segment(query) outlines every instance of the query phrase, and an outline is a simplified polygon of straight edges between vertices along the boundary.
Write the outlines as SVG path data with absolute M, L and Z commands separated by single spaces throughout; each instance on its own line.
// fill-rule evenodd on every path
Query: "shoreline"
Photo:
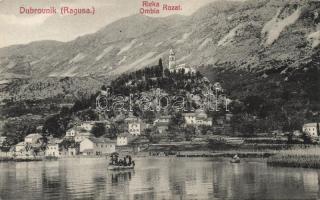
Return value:
M 161 151 L 143 151 L 132 155 L 135 157 L 140 159 L 147 158 L 170 158 L 172 159 L 179 158 L 231 158 L 237 154 L 241 159 L 250 158 L 254 158 L 263 159 L 268 166 L 285 167 L 307 168 L 311 168 L 320 169 L 320 147 L 315 146 L 307 148 L 298 148 L 287 150 L 282 150 L 278 151 L 272 150 L 240 150 L 211 150 L 181 151 L 173 152 L 169 153 Z M 106 159 L 106 156 L 90 156 L 79 155 L 75 156 L 57 157 L 52 158 L 48 157 L 17 158 L 9 157 L 0 157 L 0 162 L 18 162 L 49 161 L 53 161 L 67 159 L 86 159 L 91 158 L 102 159 Z

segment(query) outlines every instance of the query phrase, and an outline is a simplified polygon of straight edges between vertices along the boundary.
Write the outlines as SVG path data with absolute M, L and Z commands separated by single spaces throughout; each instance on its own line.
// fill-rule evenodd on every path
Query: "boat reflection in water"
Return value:
M 134 173 L 135 172 L 131 170 L 129 171 L 114 171 L 110 173 L 109 171 L 110 176 L 111 174 L 111 179 L 112 185 L 116 185 L 120 183 L 131 181 L 132 177 L 132 176 Z
M 319 199 L 320 195 L 319 184 L 319 170 L 287 168 L 268 167 L 263 161 L 243 161 L 237 164 L 230 163 L 230 160 L 214 160 L 198 158 L 141 158 L 135 159 L 136 165 L 134 170 L 109 171 L 107 168 L 105 159 L 89 158 L 76 158 L 47 162 L 9 163 L 0 163 L 0 199 L 46 200 L 51 199 L 140 199 L 212 199 Z

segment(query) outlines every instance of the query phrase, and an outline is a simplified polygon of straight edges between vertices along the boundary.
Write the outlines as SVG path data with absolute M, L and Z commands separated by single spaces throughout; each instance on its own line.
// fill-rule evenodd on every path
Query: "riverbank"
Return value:
M 0 157 L 0 162 L 30 162 L 37 161 L 41 161 L 44 159 L 42 158 L 22 158 L 6 157 Z
M 312 148 L 286 150 L 282 151 L 281 151 L 275 155 L 268 158 L 267 160 L 267 164 L 271 166 L 290 167 L 311 168 L 315 168 L 320 169 L 320 147 L 311 147 Z

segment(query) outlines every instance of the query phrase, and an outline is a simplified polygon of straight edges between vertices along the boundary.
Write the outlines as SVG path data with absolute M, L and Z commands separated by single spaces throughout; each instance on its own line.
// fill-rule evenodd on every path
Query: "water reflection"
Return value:
M 82 199 L 194 199 L 315 199 L 320 198 L 319 185 L 319 170 L 284 168 L 268 167 L 262 162 L 243 162 L 239 164 L 232 164 L 227 161 L 219 161 L 196 159 L 167 159 L 141 158 L 136 161 L 136 170 L 113 172 L 106 170 L 106 161 L 102 159 L 71 159 L 48 162 L 8 163 L 0 163 L 0 198 L 5 199 Z

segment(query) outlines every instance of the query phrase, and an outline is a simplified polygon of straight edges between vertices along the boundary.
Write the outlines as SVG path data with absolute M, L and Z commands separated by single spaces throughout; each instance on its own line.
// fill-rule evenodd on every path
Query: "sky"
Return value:
M 114 21 L 124 17 L 139 13 L 143 0 L 0 0 L 0 48 L 3 47 L 15 44 L 25 44 L 32 41 L 45 40 L 69 41 L 74 39 L 79 36 L 95 32 L 101 28 Z M 20 7 L 30 8 L 49 8 L 51 5 L 58 9 L 62 6 L 68 6 L 74 8 L 84 8 L 93 6 L 96 10 L 95 15 L 89 15 L 63 16 L 59 13 L 54 15 L 42 14 L 35 15 L 19 14 Z M 198 9 L 206 4 L 216 0 L 157 0 L 162 3 L 175 4 L 181 4 L 182 10 L 177 12 L 169 13 L 168 12 L 152 16 L 161 17 L 173 14 L 190 15 Z

